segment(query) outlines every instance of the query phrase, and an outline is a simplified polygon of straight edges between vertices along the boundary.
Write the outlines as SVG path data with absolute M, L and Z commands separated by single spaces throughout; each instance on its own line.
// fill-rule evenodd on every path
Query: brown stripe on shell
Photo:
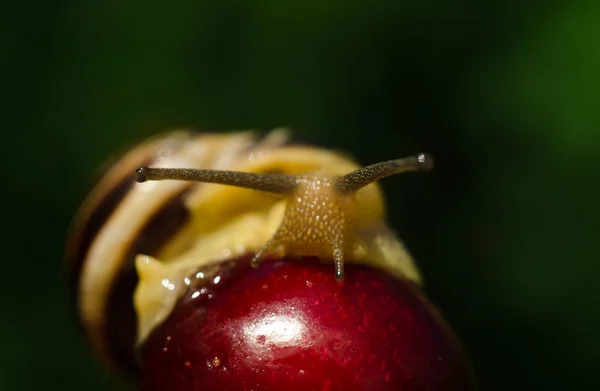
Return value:
M 180 231 L 189 220 L 191 216 L 184 203 L 184 198 L 191 186 L 170 199 L 148 220 L 128 250 L 121 267 L 115 278 L 108 297 L 105 329 L 111 357 L 117 365 L 129 373 L 136 374 L 139 370 L 138 364 L 135 358 L 135 350 L 137 323 L 136 315 L 133 303 L 133 294 L 138 281 L 135 265 L 135 257 L 139 254 L 154 256 L 160 253 L 161 247 Z
M 107 193 L 92 211 L 89 217 L 81 229 L 75 254 L 70 261 L 68 273 L 69 289 L 69 293 L 74 302 L 75 308 L 79 308 L 79 286 L 81 273 L 84 263 L 86 257 L 90 247 L 97 234 L 101 229 L 112 214 L 115 209 L 132 187 L 134 183 L 133 176 L 131 175 L 125 177 L 113 188 Z
M 66 251 L 66 272 L 69 288 L 69 294 L 75 301 L 75 308 L 78 308 L 79 284 L 82 269 L 89 250 L 96 236 L 122 200 L 134 184 L 133 173 L 137 167 L 148 165 L 153 161 L 160 146 L 170 141 L 174 142 L 176 149 L 192 136 L 192 132 L 177 132 L 150 139 L 127 152 L 121 154 L 107 165 L 101 178 L 91 191 L 89 196 L 80 209 L 72 224 L 71 235 L 68 241 Z

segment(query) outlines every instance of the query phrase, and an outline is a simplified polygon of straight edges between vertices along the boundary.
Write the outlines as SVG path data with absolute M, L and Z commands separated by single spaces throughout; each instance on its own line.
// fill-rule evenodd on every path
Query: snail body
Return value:
M 404 171 L 430 169 L 430 158 L 423 156 L 386 162 L 364 168 L 345 155 L 324 148 L 288 144 L 287 131 L 276 129 L 260 139 L 254 132 L 212 133 L 173 132 L 141 144 L 127 153 L 105 174 L 83 204 L 76 218 L 68 248 L 68 265 L 78 314 L 93 349 L 105 364 L 129 372 L 136 372 L 135 349 L 146 340 L 153 329 L 167 318 L 197 271 L 202 267 L 202 278 L 210 278 L 211 266 L 252 254 L 253 267 L 271 254 L 290 257 L 314 256 L 334 264 L 336 279 L 343 280 L 343 262 L 363 263 L 419 284 L 421 280 L 418 270 L 402 243 L 386 224 L 384 199 L 376 179 Z

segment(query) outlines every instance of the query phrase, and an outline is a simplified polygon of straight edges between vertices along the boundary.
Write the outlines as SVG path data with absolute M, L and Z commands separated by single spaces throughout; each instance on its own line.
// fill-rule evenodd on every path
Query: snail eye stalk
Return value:
M 425 153 L 421 153 L 417 155 L 378 163 L 361 168 L 339 178 L 336 184 L 337 190 L 342 193 L 352 193 L 378 180 L 389 176 L 406 172 L 416 171 L 427 172 L 432 170 L 434 165 L 433 157 Z
M 232 171 L 193 169 L 169 168 L 157 168 L 141 167 L 136 170 L 134 179 L 138 182 L 165 180 L 181 180 L 221 184 L 244 188 L 252 189 L 276 194 L 285 195 L 290 194 L 296 189 L 297 185 L 298 177 L 294 175 L 279 174 L 271 173 L 253 173 Z

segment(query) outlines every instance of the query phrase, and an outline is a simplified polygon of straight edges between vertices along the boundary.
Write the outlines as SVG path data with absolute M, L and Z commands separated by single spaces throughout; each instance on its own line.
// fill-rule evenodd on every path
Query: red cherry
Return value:
M 333 266 L 320 264 L 314 260 L 269 262 L 256 269 L 249 269 L 247 260 L 238 260 L 234 266 L 225 263 L 219 275 L 207 281 L 201 280 L 186 293 L 168 320 L 154 331 L 140 351 L 143 368 L 141 390 L 283 390 L 287 391 L 380 390 L 474 390 L 470 367 L 456 339 L 442 318 L 416 287 L 406 281 L 395 279 L 377 270 L 362 266 L 346 265 L 346 281 L 338 284 L 333 275 Z

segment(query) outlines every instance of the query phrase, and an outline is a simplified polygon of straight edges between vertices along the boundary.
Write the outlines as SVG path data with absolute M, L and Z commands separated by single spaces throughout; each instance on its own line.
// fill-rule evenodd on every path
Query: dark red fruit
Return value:
M 153 333 L 141 351 L 143 369 L 142 390 L 283 390 L 322 391 L 345 390 L 473 390 L 470 368 L 455 337 L 439 314 L 423 297 L 418 288 L 407 282 L 394 279 L 377 270 L 353 265 L 346 265 L 346 282 L 335 282 L 332 265 L 321 265 L 313 261 L 280 261 L 263 264 L 259 269 L 248 269 L 246 260 L 240 260 L 233 265 L 224 265 L 218 278 L 199 279 L 180 302 L 168 320 Z

